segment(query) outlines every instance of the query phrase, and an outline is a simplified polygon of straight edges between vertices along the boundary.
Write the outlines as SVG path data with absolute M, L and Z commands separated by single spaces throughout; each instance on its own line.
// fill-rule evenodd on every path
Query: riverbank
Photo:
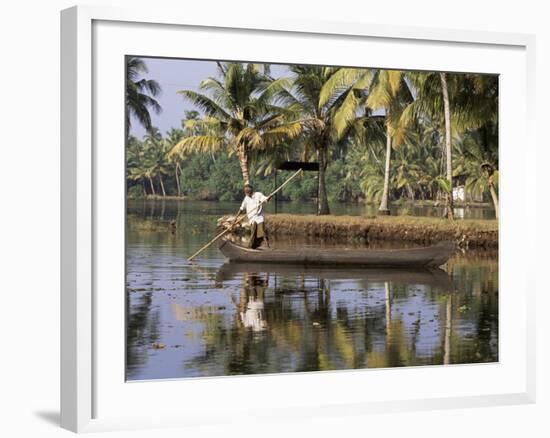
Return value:
M 424 244 L 431 244 L 446 240 L 457 241 L 462 247 L 483 248 L 498 248 L 498 220 L 473 220 L 469 219 L 450 221 L 446 219 L 438 218 L 403 216 L 379 216 L 373 217 L 351 216 L 326 216 L 308 215 L 278 214 L 265 216 L 271 236 L 300 236 L 321 238 L 370 241 L 375 240 L 397 241 Z
M 171 195 L 153 195 L 149 194 L 145 196 L 139 196 L 135 197 L 132 196 L 128 196 L 128 199 L 134 201 L 181 201 L 188 200 L 188 198 L 182 195 L 183 196 Z

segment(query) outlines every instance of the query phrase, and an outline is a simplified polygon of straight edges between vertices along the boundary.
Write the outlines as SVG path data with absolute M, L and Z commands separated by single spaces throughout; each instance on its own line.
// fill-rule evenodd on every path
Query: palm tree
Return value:
M 185 117 L 181 122 L 183 132 L 183 136 L 171 147 L 169 154 L 171 156 L 177 156 L 180 161 L 189 152 L 190 146 L 174 148 L 184 137 L 196 137 L 200 136 L 207 137 L 218 138 L 223 142 L 225 133 L 222 125 L 218 119 L 208 116 L 201 117 L 200 113 L 197 111 L 191 110 L 193 111 L 185 111 Z M 215 154 L 216 150 L 208 147 L 203 150 L 199 147 L 195 146 L 194 152 L 198 152 L 209 153 L 214 163 L 216 161 Z
M 467 74 L 461 76 L 461 91 L 457 97 L 457 103 L 462 109 L 459 114 L 459 127 L 463 130 L 468 130 L 473 135 L 477 135 L 478 155 L 484 160 L 479 165 L 479 170 L 491 196 L 494 205 L 496 218 L 499 218 L 499 204 L 497 191 L 498 183 L 498 99 L 499 92 L 497 75 L 491 75 Z
M 380 202 L 384 191 L 384 161 L 385 146 L 386 142 L 384 137 L 383 141 L 373 141 L 367 138 L 366 149 L 360 160 L 361 162 L 361 169 L 360 174 L 361 180 L 360 185 L 362 190 L 365 195 L 368 202 Z
M 465 182 L 465 188 L 467 192 L 475 196 L 488 192 L 493 202 L 496 217 L 499 218 L 498 181 L 498 125 L 494 123 L 487 123 L 481 128 L 467 132 L 454 146 L 454 152 L 457 157 L 456 163 L 455 174 Z
M 182 192 L 180 182 L 181 167 L 180 163 L 181 161 L 181 157 L 177 155 L 172 155 L 168 154 L 167 157 L 168 161 L 174 166 L 174 176 L 176 184 L 177 192 L 177 196 L 181 198 Z M 167 137 L 165 140 L 165 145 L 164 149 L 169 152 L 176 144 L 180 142 L 182 137 L 184 136 L 184 131 L 181 129 L 177 129 L 173 128 L 167 133 Z
M 447 197 L 447 219 L 454 219 L 453 192 L 453 177 L 452 156 L 451 133 L 451 114 L 447 78 L 447 74 L 444 72 L 440 72 L 439 75 L 441 83 L 441 89 L 444 107 L 445 133 L 446 168 L 447 186 L 448 184 Z
M 145 156 L 143 143 L 133 136 L 129 136 L 127 146 L 127 180 L 136 182 L 142 184 L 144 196 L 147 195 L 147 191 L 145 183 L 147 179 L 147 169 L 144 163 L 144 156 Z
M 330 214 L 326 188 L 325 176 L 328 164 L 328 157 L 329 149 L 343 139 L 355 118 L 357 109 L 363 96 L 363 89 L 367 86 L 371 74 L 369 70 L 361 69 L 293 65 L 289 68 L 293 75 L 291 88 L 280 90 L 278 95 L 290 110 L 301 115 L 302 137 L 304 144 L 304 157 L 308 156 L 310 151 L 315 151 L 319 165 L 318 194 L 318 215 Z
M 147 193 L 146 182 L 148 182 L 150 191 L 153 196 L 156 195 L 155 185 L 153 179 L 155 175 L 155 167 L 152 155 L 152 149 L 150 143 L 148 143 L 136 140 L 134 137 L 130 137 L 127 152 L 127 176 L 128 180 L 142 183 L 145 196 Z
M 161 86 L 154 80 L 142 78 L 138 79 L 143 74 L 148 73 L 148 69 L 144 61 L 140 58 L 130 56 L 126 58 L 126 138 L 128 136 L 131 125 L 131 116 L 133 115 L 142 125 L 147 130 L 152 128 L 149 110 L 152 109 L 156 114 L 160 113 L 162 109 L 159 103 L 154 98 L 161 93 Z
M 493 75 L 465 74 L 454 74 L 442 72 L 409 72 L 406 77 L 412 83 L 416 93 L 415 101 L 404 114 L 402 124 L 408 124 L 413 117 L 429 116 L 435 123 L 443 119 L 445 146 L 445 179 L 440 181 L 446 195 L 447 204 L 446 217 L 453 219 L 453 177 L 455 173 L 453 169 L 453 138 L 459 138 L 460 134 L 470 129 L 479 128 L 488 123 L 498 123 L 498 78 Z
M 162 196 L 166 196 L 166 192 L 164 184 L 163 175 L 169 174 L 169 167 L 166 145 L 157 127 L 152 127 L 144 137 L 144 142 L 147 149 L 148 155 L 147 161 L 149 166 L 149 177 L 152 189 L 154 191 L 153 177 L 157 177 L 162 194 Z
M 459 86 L 457 76 L 442 72 L 407 72 L 407 80 L 412 84 L 415 94 L 415 99 L 401 115 L 401 125 L 408 126 L 419 121 L 423 122 L 428 121 L 439 133 L 439 129 L 442 125 L 444 129 L 443 137 L 444 141 L 442 160 L 445 164 L 444 177 L 437 177 L 438 191 L 445 193 L 446 205 L 446 217 L 453 219 L 453 176 L 452 153 L 452 132 L 456 126 L 452 127 L 459 110 L 454 101 L 451 101 L 449 88 L 452 88 L 453 97 L 456 97 Z
M 193 103 L 208 116 L 207 122 L 210 126 L 210 132 L 203 134 L 187 136 L 171 149 L 171 154 L 215 152 L 226 150 L 231 154 L 237 154 L 244 183 L 250 183 L 250 159 L 252 151 L 264 151 L 275 148 L 283 143 L 296 137 L 301 132 L 301 125 L 294 121 L 286 122 L 284 118 L 288 111 L 275 105 L 274 100 L 275 93 L 285 84 L 285 80 L 274 80 L 264 73 L 260 73 L 260 68 L 257 64 L 229 63 L 218 63 L 220 79 L 211 77 L 202 81 L 198 87 L 206 93 L 201 93 L 191 90 L 178 91 L 182 96 Z
M 385 115 L 386 137 L 386 144 L 383 191 L 381 201 L 379 208 L 379 214 L 389 215 L 390 168 L 391 166 L 391 156 L 392 148 L 400 145 L 404 137 L 404 130 L 400 123 L 400 118 L 407 105 L 412 101 L 412 95 L 408 86 L 405 80 L 405 75 L 403 71 L 389 70 L 378 70 L 375 74 L 373 80 L 365 105 L 374 110 L 383 110 Z
M 487 181 L 489 189 L 493 203 L 495 211 L 495 216 L 498 220 L 499 216 L 499 203 L 497 191 L 498 179 L 498 170 L 490 163 L 484 162 L 480 167 Z
M 198 111 L 194 110 L 185 110 L 184 113 L 185 118 L 182 121 L 182 128 L 185 128 L 185 125 L 186 121 L 195 120 L 201 119 L 200 118 L 200 114 Z
M 437 157 L 419 128 L 412 132 L 407 133 L 407 137 L 401 146 L 392 151 L 393 157 L 390 164 L 389 180 L 390 194 L 397 197 L 405 197 L 413 201 L 418 198 L 425 199 L 427 195 L 431 197 L 434 191 L 433 186 L 437 184 L 437 179 L 439 175 L 439 167 Z M 369 141 L 367 148 L 362 157 L 361 186 L 366 196 L 368 201 L 380 201 L 384 193 L 385 167 L 384 156 L 386 150 L 385 143 Z

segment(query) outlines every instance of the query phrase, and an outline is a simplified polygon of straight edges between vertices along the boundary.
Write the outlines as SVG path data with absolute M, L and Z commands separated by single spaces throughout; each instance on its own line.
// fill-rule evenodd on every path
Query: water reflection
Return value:
M 442 291 L 451 291 L 454 287 L 451 277 L 442 269 L 424 269 L 420 268 L 414 269 L 392 268 L 362 268 L 352 267 L 343 269 L 323 266 L 305 266 L 281 264 L 230 262 L 225 262 L 216 273 L 217 284 L 221 286 L 224 281 L 229 281 L 235 278 L 244 277 L 251 275 L 257 276 L 261 274 L 267 278 L 271 277 L 278 278 L 290 278 L 294 277 L 301 279 L 303 287 L 306 277 L 327 280 L 362 280 L 368 283 L 415 283 L 432 286 Z
M 442 270 L 338 269 L 231 263 L 226 262 L 216 248 L 209 249 L 199 264 L 188 264 L 184 258 L 204 243 L 221 212 L 213 205 L 211 211 L 189 205 L 176 210 L 169 205 L 163 209 L 131 211 L 127 235 L 127 377 L 131 380 L 345 369 L 421 365 L 490 362 L 498 360 L 498 265 L 495 253 L 457 253 Z M 178 232 L 172 233 L 169 221 L 176 221 Z M 294 242 L 278 242 L 289 246 Z
M 241 322 L 244 328 L 249 328 L 256 332 L 264 331 L 267 327 L 267 322 L 264 310 L 264 296 L 268 283 L 267 278 L 251 273 L 246 273 L 243 277 L 243 286 L 240 293 L 239 312 Z

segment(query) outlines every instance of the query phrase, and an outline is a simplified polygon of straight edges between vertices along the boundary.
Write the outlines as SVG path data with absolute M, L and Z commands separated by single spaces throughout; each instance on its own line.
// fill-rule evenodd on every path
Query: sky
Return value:
M 172 128 L 180 128 L 185 110 L 198 110 L 195 106 L 176 92 L 185 89 L 199 91 L 200 82 L 210 76 L 217 77 L 217 66 L 215 61 L 141 57 L 146 62 L 149 72 L 138 78 L 154 79 L 160 84 L 162 92 L 156 99 L 160 104 L 163 110 L 160 114 L 155 114 L 154 111 L 150 111 L 153 126 L 157 127 L 164 136 Z M 271 75 L 276 78 L 289 76 L 288 65 L 271 64 Z M 146 131 L 136 119 L 132 116 L 130 134 L 138 138 L 142 138 Z M 378 110 L 373 114 L 383 114 L 383 110 Z
M 204 79 L 210 76 L 217 77 L 217 67 L 215 61 L 186 60 L 180 59 L 152 58 L 142 58 L 150 71 L 142 76 L 147 79 L 154 79 L 161 85 L 162 93 L 156 99 L 164 110 L 158 115 L 151 111 L 152 124 L 159 129 L 163 135 L 173 127 L 177 128 L 181 127 L 181 121 L 186 110 L 196 110 L 193 104 L 185 100 L 176 91 L 187 89 L 199 91 L 198 85 Z M 136 119 L 132 117 L 130 134 L 140 139 L 145 134 L 145 130 Z M 271 65 L 271 75 L 276 78 L 288 75 L 288 66 L 279 65 Z

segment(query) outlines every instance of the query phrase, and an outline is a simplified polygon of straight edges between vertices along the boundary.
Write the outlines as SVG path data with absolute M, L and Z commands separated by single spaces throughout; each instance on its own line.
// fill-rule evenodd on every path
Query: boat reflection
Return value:
M 452 279 L 443 269 L 425 269 L 419 268 L 413 269 L 391 268 L 340 268 L 297 266 L 277 264 L 226 262 L 217 272 L 215 281 L 219 287 L 225 282 L 245 276 L 264 278 L 267 286 L 267 282 L 270 277 L 315 278 L 326 280 L 362 280 L 368 283 L 391 283 L 425 285 L 442 292 L 449 292 L 454 290 Z

